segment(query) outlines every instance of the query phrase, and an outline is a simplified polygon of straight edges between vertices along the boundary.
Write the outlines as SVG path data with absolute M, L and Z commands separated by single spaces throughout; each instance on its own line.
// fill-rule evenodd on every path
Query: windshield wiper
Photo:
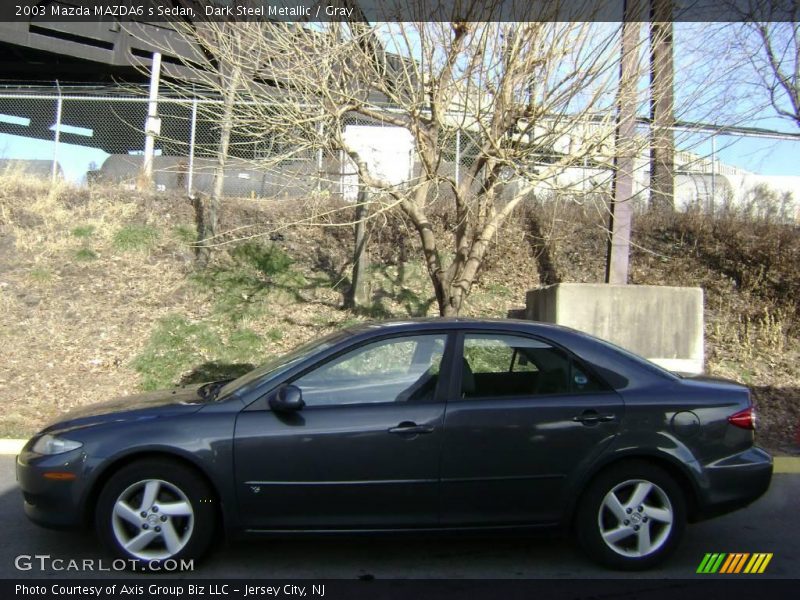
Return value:
M 226 379 L 207 383 L 198 388 L 197 392 L 201 399 L 205 401 L 214 401 L 222 387 L 234 379 Z

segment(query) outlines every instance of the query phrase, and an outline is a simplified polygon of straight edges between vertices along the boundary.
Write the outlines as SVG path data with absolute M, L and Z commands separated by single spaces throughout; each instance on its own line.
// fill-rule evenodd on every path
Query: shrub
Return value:
M 189 225 L 183 224 L 176 226 L 173 231 L 176 237 L 182 242 L 186 244 L 193 244 L 197 242 L 197 232 L 195 228 Z
M 203 362 L 203 357 L 213 354 L 221 346 L 221 338 L 207 324 L 192 322 L 179 315 L 171 315 L 161 319 L 151 334 L 145 349 L 133 362 L 134 369 L 142 375 L 142 387 L 146 390 L 165 388 L 178 382 L 182 374 L 196 364 Z
M 75 255 L 75 259 L 79 261 L 91 261 L 97 259 L 98 255 L 92 249 L 87 247 L 83 247 L 76 251 Z
M 151 226 L 138 224 L 131 224 L 123 227 L 116 232 L 113 239 L 113 244 L 118 250 L 125 251 L 141 251 L 146 250 L 154 246 L 159 237 L 158 231 Z
M 71 233 L 75 237 L 83 239 L 89 238 L 93 235 L 95 231 L 95 227 L 91 225 L 81 225 L 73 228 Z
M 232 258 L 241 264 L 246 264 L 254 268 L 267 277 L 287 273 L 293 262 L 290 256 L 279 247 L 273 244 L 267 245 L 256 242 L 248 241 L 237 246 L 231 253 Z

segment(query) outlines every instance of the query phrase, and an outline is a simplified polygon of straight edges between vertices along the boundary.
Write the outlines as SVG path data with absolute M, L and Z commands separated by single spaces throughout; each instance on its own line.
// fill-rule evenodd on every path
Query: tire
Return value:
M 128 567 L 134 570 L 148 570 L 166 560 L 199 559 L 207 552 L 216 531 L 216 515 L 214 497 L 207 483 L 191 469 L 175 461 L 159 459 L 143 459 L 123 467 L 108 480 L 100 492 L 96 506 L 95 527 L 101 542 L 117 557 L 124 559 Z
M 611 467 L 597 476 L 590 484 L 580 500 L 575 521 L 575 533 L 579 544 L 592 560 L 608 567 L 624 570 L 641 570 L 653 567 L 666 558 L 678 545 L 686 524 L 686 501 L 682 489 L 664 469 L 644 461 L 628 461 Z

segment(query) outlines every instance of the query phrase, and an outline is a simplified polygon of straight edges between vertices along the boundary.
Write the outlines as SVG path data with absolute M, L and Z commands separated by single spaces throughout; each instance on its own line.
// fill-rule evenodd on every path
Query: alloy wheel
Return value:
M 668 540 L 673 527 L 674 511 L 667 493 L 655 483 L 642 479 L 631 479 L 618 484 L 607 493 L 601 502 L 597 517 L 597 521 L 601 538 L 609 548 L 618 554 L 627 557 L 642 558 L 657 552 Z
M 121 548 L 134 557 L 144 560 L 162 560 L 175 556 L 189 543 L 194 529 L 195 517 L 191 502 L 183 491 L 173 484 L 159 479 L 145 479 L 128 486 L 118 497 L 113 507 L 112 518 L 113 534 Z

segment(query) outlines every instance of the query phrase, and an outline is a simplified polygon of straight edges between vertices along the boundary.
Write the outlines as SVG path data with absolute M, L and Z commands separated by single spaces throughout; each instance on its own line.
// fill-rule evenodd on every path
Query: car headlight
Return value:
M 43 455 L 53 455 L 68 452 L 80 448 L 83 444 L 79 442 L 58 437 L 47 434 L 38 439 L 32 448 L 33 452 Z

